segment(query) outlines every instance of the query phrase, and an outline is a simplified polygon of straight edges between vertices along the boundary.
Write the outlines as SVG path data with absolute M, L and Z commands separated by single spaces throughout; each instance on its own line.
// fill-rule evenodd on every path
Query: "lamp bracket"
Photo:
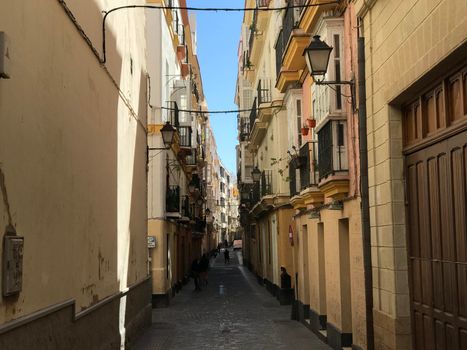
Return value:
M 356 111 L 355 94 L 355 82 L 354 80 L 346 81 L 327 81 L 316 79 L 315 82 L 316 85 L 348 85 L 350 86 L 351 96 L 350 95 L 351 99 L 352 109 L 354 113 Z

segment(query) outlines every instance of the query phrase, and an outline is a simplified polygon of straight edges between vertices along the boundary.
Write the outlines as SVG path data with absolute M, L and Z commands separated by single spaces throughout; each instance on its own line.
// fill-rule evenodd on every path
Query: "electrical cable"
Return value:
M 205 12 L 242 12 L 259 11 L 263 12 L 270 11 L 280 11 L 290 9 L 300 8 L 301 9 L 335 4 L 339 4 L 340 0 L 327 1 L 329 2 L 290 5 L 279 7 L 256 7 L 234 8 L 221 8 L 199 7 L 165 6 L 143 5 L 128 5 L 116 7 L 106 11 L 102 11 L 104 14 L 102 22 L 103 52 L 103 56 L 101 60 L 102 64 L 106 63 L 106 30 L 105 23 L 108 15 L 116 11 L 124 9 L 136 9 L 140 8 L 162 10 L 160 9 L 173 10 L 202 11 Z

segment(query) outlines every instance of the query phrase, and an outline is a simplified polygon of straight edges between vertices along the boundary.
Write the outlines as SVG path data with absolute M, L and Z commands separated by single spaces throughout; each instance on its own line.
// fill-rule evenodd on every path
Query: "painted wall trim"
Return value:
M 52 305 L 40 310 L 6 323 L 4 325 L 0 325 L 0 335 L 8 332 L 16 328 L 18 328 L 26 324 L 41 318 L 47 316 L 60 310 L 66 308 L 75 304 L 75 299 L 70 299 L 59 303 Z
M 0 335 L 22 326 L 26 324 L 54 313 L 60 310 L 76 304 L 76 299 L 69 299 L 62 302 L 52 305 L 32 313 L 6 323 L 0 326 Z M 116 293 L 102 300 L 96 304 L 74 315 L 73 322 L 74 322 L 100 308 L 115 299 L 127 295 L 132 290 L 145 283 L 151 279 L 149 275 L 142 280 L 135 283 L 122 292 Z

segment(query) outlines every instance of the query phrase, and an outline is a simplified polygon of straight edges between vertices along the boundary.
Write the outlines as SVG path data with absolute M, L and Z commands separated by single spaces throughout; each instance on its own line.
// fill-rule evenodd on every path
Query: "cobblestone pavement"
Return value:
M 207 349 L 254 350 L 295 349 L 322 350 L 330 348 L 319 340 L 313 333 L 300 323 L 290 320 L 291 306 L 280 306 L 276 299 L 257 283 L 255 277 L 244 267 L 240 265 L 241 253 L 231 253 L 231 265 L 224 265 L 222 254 L 212 261 L 209 273 L 209 284 L 200 292 L 193 292 L 194 286 L 192 280 L 177 294 L 168 308 L 153 309 L 153 324 L 138 340 L 132 350 L 145 350 L 172 349 L 176 350 L 191 349 L 203 350 Z

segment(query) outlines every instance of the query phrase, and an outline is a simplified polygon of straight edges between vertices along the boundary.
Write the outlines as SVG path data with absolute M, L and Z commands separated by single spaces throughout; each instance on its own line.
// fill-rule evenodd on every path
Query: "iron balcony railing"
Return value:
M 249 32 L 248 49 L 249 47 L 248 54 L 249 55 L 250 55 L 252 51 L 255 35 L 257 23 L 258 10 L 256 8 L 253 12 L 253 19 L 251 24 L 250 25 Z
M 295 8 L 289 7 L 292 5 L 297 6 L 306 4 L 306 0 L 289 0 L 287 9 L 284 16 L 282 25 L 282 29 L 279 34 L 275 47 L 276 51 L 276 77 L 278 77 L 282 66 L 282 62 L 283 56 L 285 51 L 290 37 L 294 29 L 298 28 L 301 13 L 304 8 Z
M 252 206 L 253 206 L 260 201 L 261 197 L 261 189 L 260 182 L 255 182 L 253 185 L 251 193 L 251 200 Z
M 240 141 L 246 141 L 249 139 L 250 131 L 250 124 L 248 120 L 244 118 L 241 118 L 240 121 Z
M 191 154 L 188 154 L 185 158 L 185 164 L 189 166 L 196 166 L 197 164 L 197 150 L 194 148 L 191 149 Z
M 192 131 L 190 126 L 179 126 L 178 128 L 180 139 L 180 147 L 185 148 L 191 148 L 191 139 Z
M 204 233 L 205 231 L 206 223 L 205 219 L 198 217 L 195 218 L 195 223 L 194 223 L 192 228 L 193 230 L 194 231 L 198 233 Z
M 261 175 L 261 197 L 272 194 L 272 170 L 264 170 Z
M 271 102 L 271 83 L 269 79 L 262 79 L 258 81 L 257 92 L 257 98 L 258 106 L 262 104 L 263 103 L 267 103 Z
M 179 111 L 177 103 L 174 101 L 168 101 L 167 104 L 167 120 L 173 127 L 178 128 L 179 126 Z
M 187 196 L 183 196 L 182 201 L 182 216 L 187 217 L 191 219 L 192 217 L 192 212 L 190 203 L 189 198 L 189 196 L 185 195 Z
M 311 186 L 316 186 L 319 181 L 319 177 L 316 171 L 315 172 L 316 162 L 314 142 L 305 142 L 300 149 L 299 154 L 301 161 L 299 170 L 300 174 L 300 190 L 302 191 L 307 188 Z
M 284 30 L 281 30 L 278 36 L 275 47 L 276 61 L 276 78 L 279 77 L 282 65 L 282 60 L 286 44 L 287 44 L 284 39 Z
M 312 186 L 317 186 L 319 181 L 319 175 L 317 170 L 316 141 L 312 141 L 310 142 L 305 142 L 300 149 L 298 155 L 294 156 L 289 163 L 289 179 L 290 195 L 293 196 Z
M 253 103 L 249 118 L 250 122 L 250 133 L 253 129 L 253 128 L 255 121 L 257 117 L 257 99 L 255 98 Z
M 290 197 L 292 197 L 298 194 L 297 187 L 298 189 L 297 183 L 297 179 L 296 172 L 297 174 L 297 169 L 289 163 L 289 183 Z
M 176 185 L 170 185 L 172 186 L 168 186 L 166 193 L 166 212 L 180 212 L 180 187 Z
M 272 0 L 257 0 L 256 3 L 258 8 L 265 8 L 269 7 L 270 1 Z
M 339 171 L 346 171 L 345 161 L 343 151 L 343 142 L 344 138 L 343 131 L 343 121 L 329 121 L 318 131 L 318 161 L 319 179 L 322 179 Z M 336 135 L 334 135 L 333 128 L 333 124 L 336 124 Z

